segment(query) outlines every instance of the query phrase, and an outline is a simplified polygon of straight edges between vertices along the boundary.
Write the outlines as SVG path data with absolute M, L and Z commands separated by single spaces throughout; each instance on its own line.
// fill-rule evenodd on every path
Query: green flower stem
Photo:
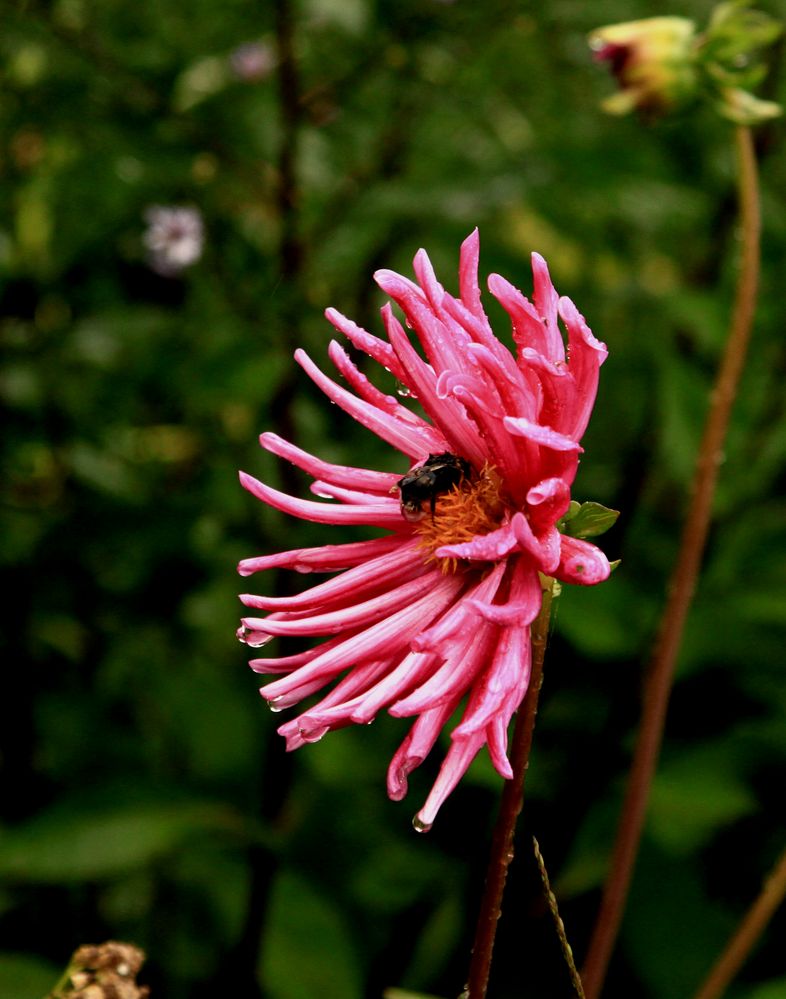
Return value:
M 620 925 L 645 818 L 650 789 L 657 762 L 676 661 L 696 584 L 711 518 L 712 502 L 730 414 L 743 368 L 753 321 L 758 283 L 760 255 L 760 215 L 757 169 L 752 134 L 746 126 L 737 126 L 736 141 L 742 253 L 734 307 L 728 339 L 713 391 L 692 485 L 692 496 L 682 535 L 679 553 L 668 587 L 667 601 L 646 677 L 642 717 L 609 873 L 582 975 L 587 999 L 598 999 Z
M 510 754 L 513 777 L 504 784 L 499 813 L 493 835 L 485 886 L 478 917 L 467 983 L 460 999 L 484 999 L 487 991 L 497 924 L 501 914 L 502 900 L 509 866 L 514 854 L 514 836 L 517 819 L 523 804 L 524 788 L 543 672 L 543 666 L 554 589 L 544 589 L 541 610 L 531 630 L 532 662 L 529 686 L 523 703 L 518 713 Z
M 693 999 L 720 999 L 752 949 L 772 916 L 786 896 L 786 850 L 784 850 L 758 896 L 707 977 Z

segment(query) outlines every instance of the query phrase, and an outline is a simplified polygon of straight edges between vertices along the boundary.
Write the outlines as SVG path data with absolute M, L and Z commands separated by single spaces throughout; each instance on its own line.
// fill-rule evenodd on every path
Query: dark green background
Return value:
M 256 448 L 256 434 L 272 428 L 329 459 L 404 472 L 403 460 L 323 400 L 290 359 L 300 343 L 322 363 L 331 331 L 321 312 L 330 304 L 378 332 L 381 298 L 370 277 L 379 265 L 407 272 L 417 247 L 426 246 L 444 283 L 455 292 L 459 243 L 478 224 L 483 275 L 497 270 L 529 293 L 529 251 L 544 253 L 559 291 L 572 297 L 610 351 L 574 495 L 621 509 L 621 521 L 602 543 L 623 565 L 605 586 L 563 594 L 548 663 L 525 812 L 489 996 L 557 999 L 571 995 L 527 844 L 537 834 L 578 956 L 591 928 L 638 711 L 642 665 L 663 600 L 713 371 L 726 332 L 736 249 L 732 128 L 701 109 L 651 127 L 597 110 L 613 84 L 590 57 L 584 35 L 599 24 L 664 12 L 645 0 L 529 3 L 409 0 L 314 0 L 292 4 L 299 96 L 284 113 L 278 72 L 255 84 L 233 79 L 225 62 L 233 47 L 253 39 L 275 46 L 282 2 L 6 0 L 2 5 L 0 206 L 3 640 L 0 937 L 0 999 L 38 999 L 77 944 L 121 937 L 145 947 L 154 998 L 378 999 L 389 986 L 454 997 L 461 987 L 500 783 L 485 760 L 477 762 L 424 838 L 409 825 L 436 772 L 436 759 L 417 773 L 403 805 L 387 801 L 383 773 L 407 723 L 384 717 L 286 757 L 236 638 L 237 592 L 290 585 L 267 574 L 245 583 L 233 571 L 239 557 L 341 539 L 350 534 L 288 520 L 256 502 L 237 485 L 238 467 L 304 495 L 307 481 Z M 687 629 L 647 831 L 607 996 L 676 999 L 690 996 L 783 846 L 786 827 L 786 419 L 783 262 L 786 257 L 786 175 L 781 124 L 759 130 L 765 224 L 761 306 L 724 463 L 703 579 Z M 208 233 L 203 259 L 178 279 L 159 278 L 145 265 L 143 212 L 152 203 L 198 205 Z M 785 999 L 784 913 L 779 915 L 731 994 L 736 999 Z M 280 198 L 281 147 L 293 152 L 296 185 L 289 208 Z M 711 4 L 693 0 L 670 11 L 705 21 Z M 767 96 L 784 98 L 777 51 Z

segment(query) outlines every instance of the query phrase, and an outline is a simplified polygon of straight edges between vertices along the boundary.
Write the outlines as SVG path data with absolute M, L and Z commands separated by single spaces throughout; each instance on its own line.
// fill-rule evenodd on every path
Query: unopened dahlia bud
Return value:
M 636 109 L 646 113 L 659 114 L 683 105 L 695 96 L 698 80 L 695 63 L 696 27 L 693 21 L 678 17 L 655 17 L 601 27 L 590 34 L 589 42 L 598 61 L 608 61 L 620 87 L 620 91 L 604 101 L 601 107 L 609 113 L 624 114 Z
M 588 40 L 599 61 L 608 61 L 620 87 L 620 91 L 604 101 L 601 106 L 609 113 L 624 114 L 636 109 L 646 115 L 655 116 L 680 108 L 698 99 L 707 100 L 720 115 L 738 124 L 755 125 L 779 115 L 781 110 L 778 104 L 755 97 L 752 91 L 766 75 L 765 50 L 781 35 L 782 25 L 767 14 L 750 8 L 749 0 L 729 0 L 716 7 L 705 31 L 698 33 L 694 22 L 681 17 L 658 17 L 605 26 L 591 33 Z

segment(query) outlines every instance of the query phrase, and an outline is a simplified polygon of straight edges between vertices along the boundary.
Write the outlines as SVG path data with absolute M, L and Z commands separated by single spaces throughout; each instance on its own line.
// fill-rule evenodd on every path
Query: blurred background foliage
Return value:
M 402 471 L 402 460 L 322 400 L 290 358 L 299 343 L 323 362 L 331 330 L 321 313 L 330 304 L 378 332 L 381 298 L 370 277 L 379 265 L 408 272 L 415 250 L 426 246 L 444 283 L 455 290 L 459 241 L 478 224 L 483 275 L 497 270 L 529 292 L 529 251 L 545 254 L 560 293 L 571 295 L 610 351 L 575 493 L 623 511 L 604 547 L 624 564 L 604 587 L 564 593 L 547 667 L 527 799 L 491 985 L 495 999 L 571 995 L 528 843 L 537 834 L 576 953 L 582 955 L 596 909 L 639 706 L 641 668 L 663 600 L 714 366 L 725 335 L 737 249 L 731 128 L 701 110 L 653 127 L 602 116 L 596 106 L 613 85 L 587 52 L 585 33 L 600 24 L 666 12 L 646 0 L 456 3 L 434 0 L 189 1 L 8 0 L 3 4 L 0 184 L 2 483 L 3 662 L 0 863 L 0 999 L 39 999 L 77 944 L 120 937 L 145 948 L 155 998 L 378 999 L 390 987 L 454 997 L 462 985 L 500 782 L 480 759 L 424 838 L 409 824 L 436 771 L 436 760 L 415 775 L 405 804 L 386 800 L 384 769 L 406 726 L 387 717 L 286 757 L 235 637 L 238 592 L 293 585 L 268 575 L 244 583 L 233 574 L 238 558 L 328 540 L 323 529 L 266 511 L 237 486 L 238 467 L 303 494 L 306 480 L 256 448 L 256 434 L 270 428 L 331 460 Z M 690 996 L 782 847 L 786 825 L 786 500 L 786 371 L 782 263 L 786 255 L 786 175 L 781 124 L 759 131 L 765 225 L 762 291 L 754 342 L 727 449 L 706 568 L 690 618 L 642 855 L 607 995 L 664 999 Z M 145 214 L 153 204 L 198 208 L 206 229 L 202 259 L 172 276 L 155 272 L 145 248 Z M 782 911 L 732 991 L 732 999 L 785 999 Z M 705 22 L 711 3 L 685 0 L 668 11 Z M 777 64 L 763 96 L 785 99 Z

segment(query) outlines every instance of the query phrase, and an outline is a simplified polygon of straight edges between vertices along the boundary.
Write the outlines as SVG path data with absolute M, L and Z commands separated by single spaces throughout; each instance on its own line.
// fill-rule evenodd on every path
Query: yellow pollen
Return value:
M 453 558 L 437 558 L 433 553 L 443 545 L 453 545 L 468 542 L 478 535 L 484 535 L 499 528 L 507 504 L 501 495 L 501 480 L 493 467 L 486 464 L 478 476 L 466 479 L 450 490 L 437 496 L 433 518 L 429 513 L 415 525 L 415 531 L 422 537 L 418 547 L 424 552 L 426 562 L 439 561 L 444 574 L 457 571 L 459 559 Z

